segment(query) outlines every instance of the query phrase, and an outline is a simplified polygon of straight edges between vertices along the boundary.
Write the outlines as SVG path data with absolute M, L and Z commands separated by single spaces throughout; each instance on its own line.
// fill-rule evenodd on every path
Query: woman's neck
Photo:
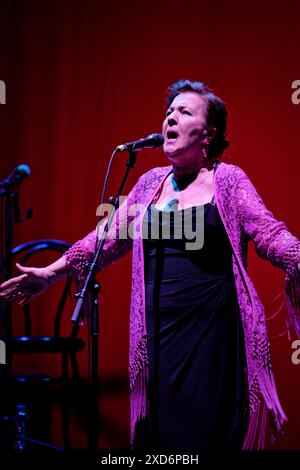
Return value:
M 206 161 L 198 167 L 193 169 L 189 168 L 177 168 L 173 166 L 173 172 L 172 174 L 173 184 L 177 185 L 178 189 L 180 190 L 184 189 L 190 184 L 198 178 L 202 178 L 202 175 L 210 171 L 214 168 L 214 161 Z

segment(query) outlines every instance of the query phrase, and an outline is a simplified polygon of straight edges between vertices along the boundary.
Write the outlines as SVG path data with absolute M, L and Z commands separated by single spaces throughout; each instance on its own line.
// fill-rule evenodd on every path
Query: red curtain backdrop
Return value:
M 41 238 L 55 238 L 73 242 L 87 234 L 96 224 L 96 211 L 110 153 L 119 144 L 142 137 L 151 132 L 159 132 L 164 115 L 164 95 L 167 85 L 181 78 L 203 81 L 212 87 L 227 103 L 229 114 L 228 136 L 231 144 L 223 160 L 241 166 L 253 181 L 266 204 L 278 218 L 284 220 L 292 233 L 300 237 L 299 198 L 300 140 L 300 106 L 292 102 L 292 81 L 299 79 L 298 47 L 300 32 L 300 2 L 261 2 L 154 0 L 111 0 L 107 2 L 99 0 L 0 0 L 0 79 L 6 83 L 6 104 L 0 107 L 0 178 L 4 178 L 13 167 L 26 162 L 33 172 L 21 187 L 21 208 L 33 207 L 32 219 L 14 227 L 14 244 Z M 131 256 L 127 256 L 98 276 L 102 281 L 100 354 L 101 380 L 122 379 L 127 375 Z M 289 418 L 285 433 L 276 443 L 275 449 L 300 449 L 299 433 L 300 411 L 299 405 L 300 366 L 292 363 L 292 339 L 280 334 L 285 330 L 284 311 L 268 322 L 275 375 L 282 404 Z M 100 442 L 103 447 L 129 447 L 129 412 L 128 391 L 126 385 L 114 394 L 106 394 L 102 387 L 100 406 L 103 423 Z M 284 273 L 259 258 L 251 247 L 249 269 L 269 317 L 278 309 L 282 298 L 272 301 L 283 289 Z M 141 174 L 153 167 L 169 164 L 160 150 L 142 152 L 126 188 L 126 194 Z M 124 170 L 126 155 L 121 154 L 114 162 L 107 195 L 115 193 Z M 42 297 L 34 302 L 38 310 L 34 317 L 37 330 L 48 326 L 51 316 L 46 309 L 50 304 Z M 75 446 L 84 447 L 86 443 L 79 423 L 74 438 Z M 86 350 L 81 356 L 81 371 L 86 374 Z

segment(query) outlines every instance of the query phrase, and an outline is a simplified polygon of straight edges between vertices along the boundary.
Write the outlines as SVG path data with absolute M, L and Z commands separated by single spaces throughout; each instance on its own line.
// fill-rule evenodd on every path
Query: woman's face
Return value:
M 187 91 L 181 93 L 175 97 L 168 110 L 162 127 L 162 131 L 164 138 L 164 152 L 168 157 L 172 163 L 175 163 L 181 166 L 192 165 L 200 158 L 202 158 L 203 136 L 203 131 L 206 127 L 206 118 L 207 104 L 200 94 L 191 91 Z

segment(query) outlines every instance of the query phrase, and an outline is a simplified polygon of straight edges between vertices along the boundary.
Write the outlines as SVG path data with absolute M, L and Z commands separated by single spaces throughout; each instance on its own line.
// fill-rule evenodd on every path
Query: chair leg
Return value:
M 76 356 L 76 352 L 70 352 L 70 359 L 72 372 L 73 378 L 76 383 L 78 383 L 80 378 L 78 365 Z
M 69 421 L 69 408 L 68 401 L 69 403 L 68 390 L 68 354 L 64 352 L 62 355 L 62 376 L 63 380 L 62 385 L 62 426 L 63 444 L 65 450 L 70 449 L 71 445 L 70 444 Z

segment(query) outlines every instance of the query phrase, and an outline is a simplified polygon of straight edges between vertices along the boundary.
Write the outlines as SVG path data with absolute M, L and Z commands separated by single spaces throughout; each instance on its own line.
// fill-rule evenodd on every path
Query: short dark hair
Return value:
M 201 82 L 186 80 L 180 80 L 169 86 L 166 92 L 166 107 L 168 109 L 176 96 L 185 91 L 192 91 L 197 93 L 203 97 L 207 103 L 207 108 L 206 125 L 210 128 L 216 128 L 216 136 L 210 141 L 208 149 L 208 157 L 211 158 L 221 157 L 222 153 L 229 146 L 229 142 L 225 139 L 227 135 L 226 131 L 227 119 L 228 113 L 225 104 L 208 86 Z

